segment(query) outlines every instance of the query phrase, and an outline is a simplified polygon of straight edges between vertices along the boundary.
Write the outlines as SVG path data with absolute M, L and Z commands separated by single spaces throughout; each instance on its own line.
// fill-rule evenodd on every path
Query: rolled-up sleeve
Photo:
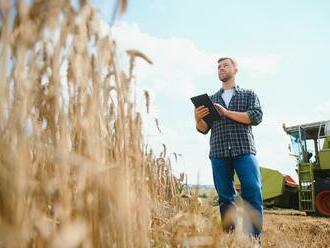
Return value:
M 205 135 L 209 132 L 210 128 L 208 125 L 208 129 L 206 131 L 202 131 L 197 128 L 196 129 L 197 131 Z
M 207 129 L 206 131 L 203 131 L 199 130 L 196 126 L 196 130 L 201 133 L 205 135 L 207 134 L 212 127 L 212 123 L 206 123 L 208 128 Z
M 253 92 L 252 93 L 249 99 L 248 108 L 247 113 L 250 119 L 251 123 L 251 125 L 257 125 L 262 122 L 263 114 L 258 96 Z

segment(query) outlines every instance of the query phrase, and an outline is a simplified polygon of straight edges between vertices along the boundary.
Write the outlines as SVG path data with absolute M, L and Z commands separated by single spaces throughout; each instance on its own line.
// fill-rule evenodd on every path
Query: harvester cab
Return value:
M 292 155 L 296 157 L 297 161 L 297 166 L 296 170 L 298 174 L 299 182 L 299 209 L 308 213 L 317 213 L 324 216 L 330 217 L 330 121 L 323 121 L 318 122 L 287 127 L 283 124 L 284 131 L 290 136 L 291 142 L 290 151 Z

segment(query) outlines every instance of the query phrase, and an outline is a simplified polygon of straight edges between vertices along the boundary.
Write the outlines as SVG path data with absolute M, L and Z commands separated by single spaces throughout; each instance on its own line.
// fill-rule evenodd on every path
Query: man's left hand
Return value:
M 226 115 L 228 111 L 228 110 L 221 105 L 217 103 L 214 103 L 214 105 L 218 112 L 221 116 L 226 116 Z

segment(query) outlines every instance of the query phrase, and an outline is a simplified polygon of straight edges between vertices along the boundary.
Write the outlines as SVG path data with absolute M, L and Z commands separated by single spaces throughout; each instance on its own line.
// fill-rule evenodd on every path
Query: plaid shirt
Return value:
M 221 96 L 225 89 L 222 88 L 210 97 L 211 101 L 219 104 L 231 111 L 246 112 L 251 120 L 251 124 L 248 125 L 237 122 L 223 116 L 218 120 L 213 122 L 211 127 L 206 132 L 198 131 L 206 135 L 211 128 L 210 149 L 209 157 L 217 157 L 221 158 L 232 157 L 245 154 L 256 154 L 256 151 L 254 139 L 252 132 L 252 125 L 258 125 L 262 120 L 263 115 L 258 97 L 252 90 L 243 89 L 236 86 L 234 89 L 233 95 L 227 108 Z

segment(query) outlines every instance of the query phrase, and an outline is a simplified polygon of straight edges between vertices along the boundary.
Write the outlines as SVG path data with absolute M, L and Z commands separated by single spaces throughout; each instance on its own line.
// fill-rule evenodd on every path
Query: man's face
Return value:
M 232 63 L 229 59 L 227 59 L 220 61 L 218 64 L 218 75 L 219 79 L 223 82 L 227 82 L 229 80 L 234 77 L 237 71 L 237 69 Z

